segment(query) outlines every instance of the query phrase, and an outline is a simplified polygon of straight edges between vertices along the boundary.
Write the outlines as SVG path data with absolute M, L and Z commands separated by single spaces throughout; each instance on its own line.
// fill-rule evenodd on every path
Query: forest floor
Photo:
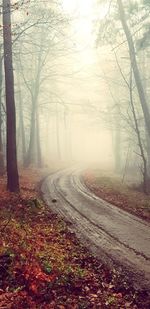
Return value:
M 109 269 L 92 255 L 79 241 L 73 232 L 68 228 L 67 223 L 58 216 L 51 212 L 47 205 L 41 200 L 39 192 L 39 184 L 43 175 L 38 171 L 32 170 L 21 171 L 21 190 L 19 194 L 13 194 L 6 191 L 6 177 L 0 178 L 0 232 L 1 236 L 0 241 L 0 309 L 46 308 L 67 309 L 89 308 L 106 309 L 104 308 L 127 309 L 148 309 L 150 300 L 147 291 L 136 291 L 128 281 L 115 269 Z
M 150 196 L 143 193 L 140 186 L 133 184 L 131 180 L 128 182 L 123 183 L 119 176 L 100 170 L 90 170 L 83 174 L 83 178 L 86 185 L 91 191 L 99 197 L 108 202 L 137 216 L 149 222 L 150 222 Z

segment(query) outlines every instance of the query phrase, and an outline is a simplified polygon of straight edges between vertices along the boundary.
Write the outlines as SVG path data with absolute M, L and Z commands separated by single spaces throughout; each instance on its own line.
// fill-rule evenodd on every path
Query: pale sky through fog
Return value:
M 97 110 L 102 110 L 107 108 L 107 101 L 111 100 L 107 85 L 105 81 L 96 75 L 103 75 L 103 69 L 107 70 L 108 64 L 108 59 L 110 55 L 108 51 L 106 56 L 106 50 L 100 48 L 98 49 L 95 48 L 96 35 L 94 32 L 94 24 L 97 18 L 101 19 L 106 15 L 108 8 L 104 5 L 97 9 L 95 0 L 77 0 L 71 1 L 67 0 L 63 0 L 63 7 L 65 11 L 72 19 L 71 25 L 69 29 L 71 34 L 71 39 L 74 43 L 75 49 L 67 56 L 60 60 L 60 71 L 64 71 L 64 77 L 63 82 L 56 83 L 57 90 L 64 102 L 68 102 L 72 107 L 73 113 L 71 117 L 71 129 L 73 148 L 76 153 L 75 157 L 85 159 L 85 151 L 87 155 L 86 159 L 92 160 L 94 158 L 96 160 L 101 159 L 106 162 L 110 160 L 112 148 L 112 142 L 111 137 L 108 133 L 107 129 L 99 129 L 98 121 L 101 123 L 101 119 L 95 121 L 95 116 L 91 114 L 90 109 L 88 113 L 83 111 L 88 103 L 94 105 Z M 65 72 L 71 75 L 70 78 L 65 76 Z M 108 74 L 112 74 L 110 64 Z M 81 116 L 79 114 L 81 110 Z

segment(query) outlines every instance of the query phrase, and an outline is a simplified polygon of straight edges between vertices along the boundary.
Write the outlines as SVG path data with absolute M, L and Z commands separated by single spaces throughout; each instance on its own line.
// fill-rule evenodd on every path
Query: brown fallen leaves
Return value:
M 125 184 L 122 184 L 122 183 L 117 177 L 108 175 L 103 172 L 94 170 L 91 170 L 86 172 L 83 176 L 84 181 L 88 188 L 92 191 L 98 196 L 107 201 L 133 214 L 138 216 L 143 219 L 144 219 L 149 222 L 150 222 L 150 200 L 149 196 L 145 195 L 144 193 L 140 192 L 134 187 L 130 185 L 130 187 Z
M 39 199 L 38 194 L 35 188 L 40 178 L 38 172 L 31 170 L 22 173 L 21 181 L 22 189 L 20 194 L 11 194 L 5 191 L 5 179 L 0 179 L 0 229 L 1 233 L 0 244 L 0 309 L 9 308 L 15 309 L 34 308 L 46 309 L 51 308 L 62 309 L 66 308 L 70 309 L 87 308 L 108 308 L 121 309 L 125 308 L 134 309 L 141 308 L 145 309 L 149 308 L 149 303 L 147 291 L 136 292 L 133 288 L 131 282 L 129 283 L 123 273 L 120 276 L 120 271 L 115 269 L 110 270 L 94 257 L 91 254 L 87 249 L 83 247 L 64 221 L 51 212 L 47 206 Z

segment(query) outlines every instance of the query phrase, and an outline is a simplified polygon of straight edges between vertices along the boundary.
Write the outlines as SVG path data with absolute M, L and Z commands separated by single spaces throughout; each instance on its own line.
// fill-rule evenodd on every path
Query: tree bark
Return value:
M 133 40 L 132 35 L 129 28 L 127 23 L 124 9 L 123 5 L 122 0 L 117 0 L 119 10 L 120 18 L 122 25 L 123 29 L 125 33 L 128 44 L 129 49 L 129 53 L 134 76 L 135 81 L 142 109 L 144 117 L 146 127 L 149 137 L 150 135 L 150 114 L 147 102 L 146 97 L 142 83 L 138 66 L 137 62 L 135 49 Z
M 20 82 L 19 69 L 17 75 L 18 90 L 19 106 L 19 123 L 20 123 L 19 125 L 21 136 L 22 155 L 23 166 L 25 167 L 26 161 L 26 146 L 25 129 L 24 124 L 23 109 L 22 102 L 21 87 Z
M 12 44 L 11 21 L 11 5 L 10 0 L 3 0 L 3 30 L 4 52 L 4 58 L 5 80 L 5 86 L 6 104 L 7 138 L 7 189 L 12 192 L 16 192 L 19 191 L 19 180 L 17 162 L 16 139 L 16 113 L 15 109 L 14 86 L 13 64 L 12 55 Z
M 2 131 L 3 120 L 2 117 L 2 86 L 3 82 L 2 75 L 2 61 L 1 48 L 0 50 L 0 174 L 3 175 L 4 171 L 4 159 L 3 146 Z
M 142 141 L 140 132 L 138 124 L 138 122 L 134 105 L 132 89 L 132 71 L 131 69 L 130 78 L 130 102 L 132 110 L 135 125 L 136 135 L 137 133 L 138 144 L 140 149 L 141 155 L 143 162 L 144 169 L 143 172 L 143 192 L 147 194 L 148 185 L 148 181 L 147 166 L 147 162 L 146 157 L 144 152 L 144 148 L 142 144 Z

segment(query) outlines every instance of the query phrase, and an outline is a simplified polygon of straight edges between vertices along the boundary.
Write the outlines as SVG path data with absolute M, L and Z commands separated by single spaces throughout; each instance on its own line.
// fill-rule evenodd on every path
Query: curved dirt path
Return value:
M 80 171 L 68 169 L 69 170 L 61 171 L 47 177 L 42 186 L 43 197 L 52 210 L 60 214 L 68 220 L 73 223 L 71 229 L 73 229 L 85 244 L 101 259 L 106 262 L 120 266 L 131 275 L 135 285 L 139 287 L 145 287 L 150 289 L 150 224 L 108 203 L 97 197 L 88 190 L 82 182 L 80 178 Z M 55 203 L 51 202 L 54 198 L 58 201 Z

